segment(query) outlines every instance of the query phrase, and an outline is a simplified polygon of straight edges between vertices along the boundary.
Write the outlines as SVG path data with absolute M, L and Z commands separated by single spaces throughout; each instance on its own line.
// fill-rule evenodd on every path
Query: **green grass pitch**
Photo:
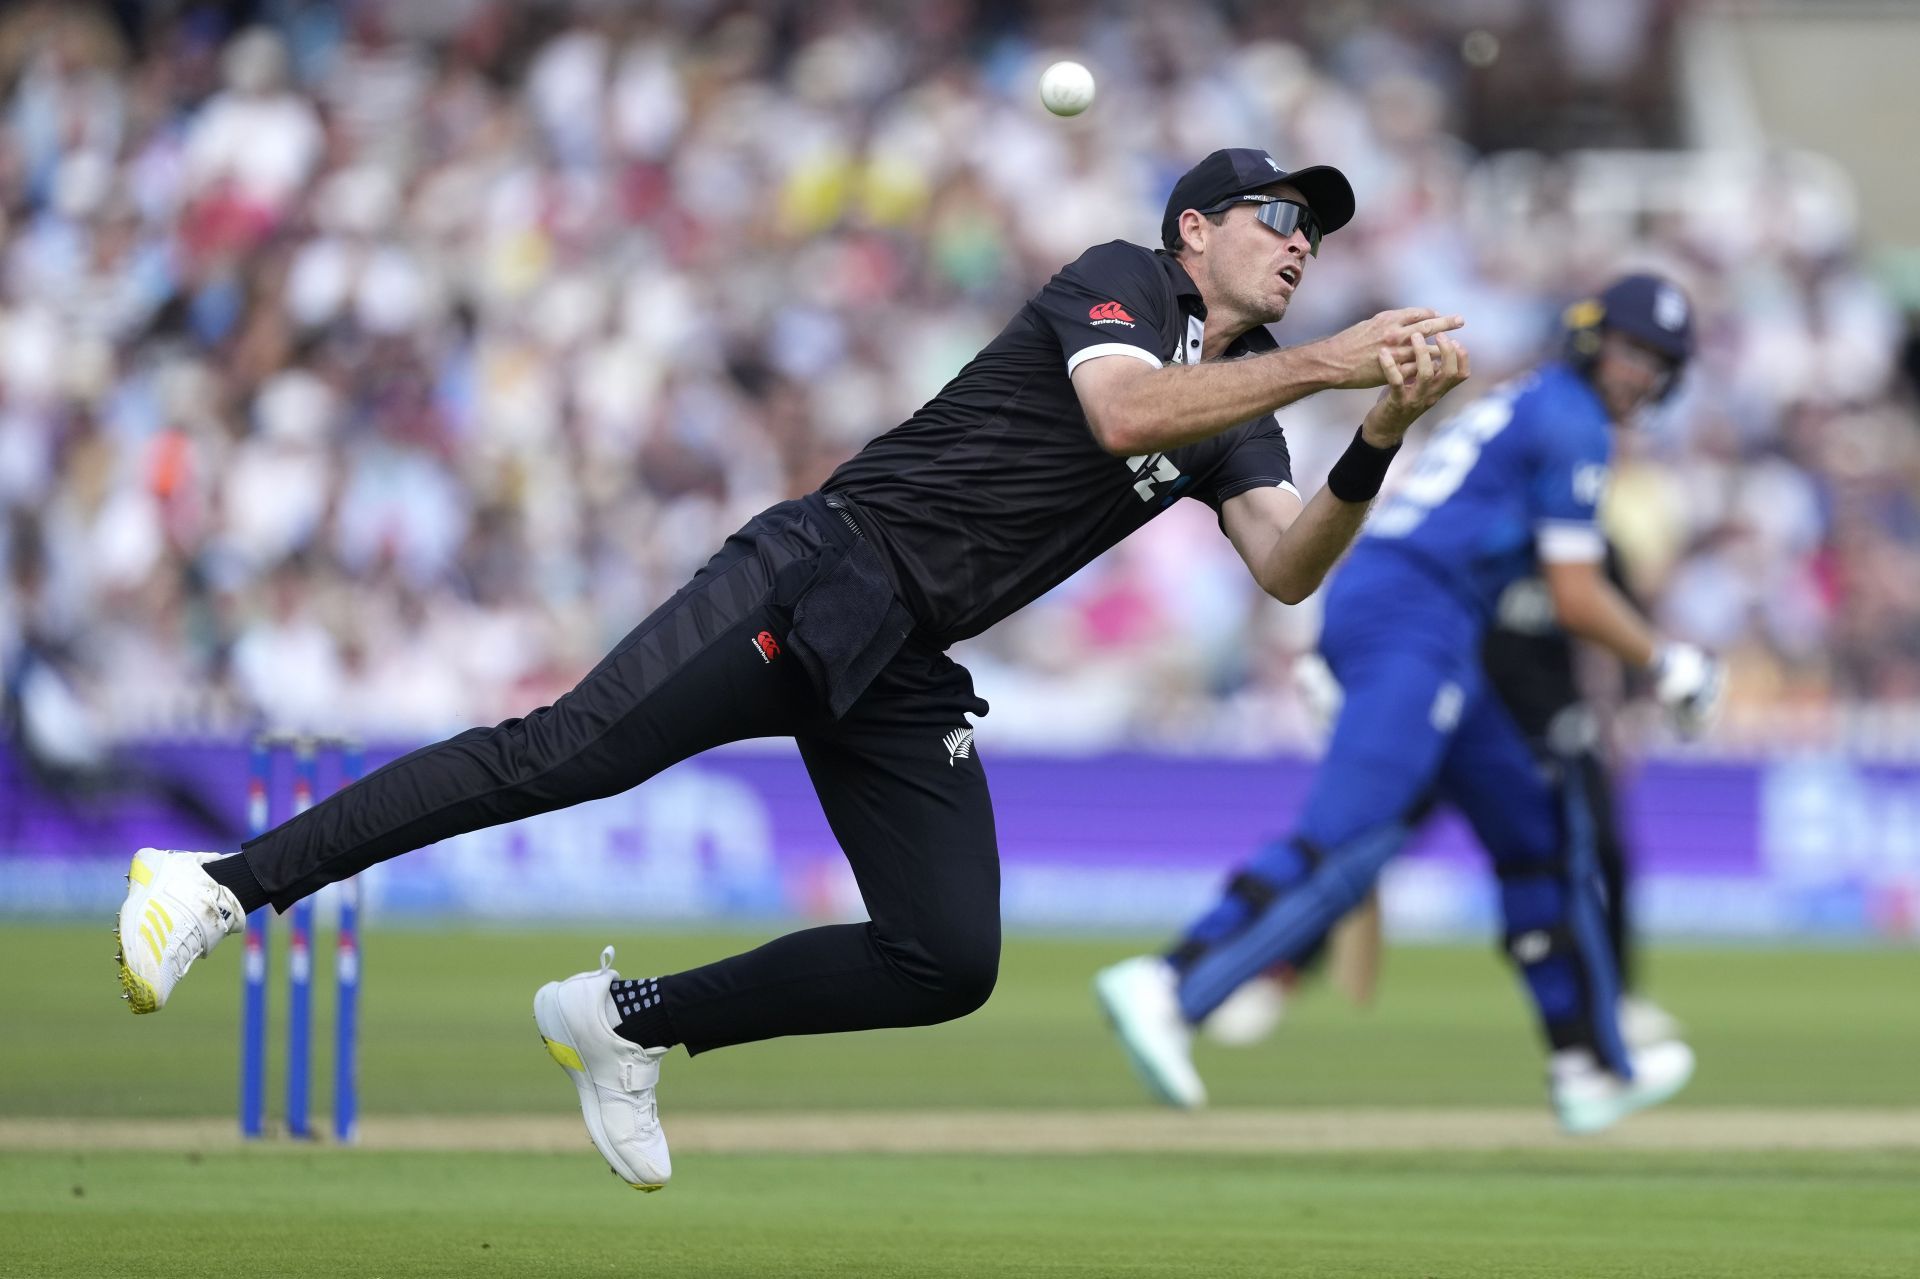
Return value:
M 5 1123 L 62 1116 L 117 1125 L 233 1113 L 239 946 L 227 946 L 196 970 L 164 1013 L 136 1020 L 118 1002 L 107 923 L 81 928 L 15 922 L 0 932 L 8 1033 L 0 1046 L 0 1275 L 926 1275 L 1887 1276 L 1920 1273 L 1920 1151 L 1634 1151 L 1581 1143 L 1519 1151 L 966 1155 L 685 1154 L 667 1191 L 642 1197 L 620 1186 L 582 1143 L 579 1154 L 446 1153 L 292 1148 L 142 1151 L 7 1149 Z M 1147 1112 L 1090 1004 L 1089 974 L 1140 942 L 1012 940 L 994 1000 L 975 1018 L 929 1030 L 786 1041 L 667 1061 L 664 1117 L 740 1111 L 1107 1109 L 1115 1126 Z M 573 1092 L 539 1050 L 528 1005 L 539 982 L 593 966 L 603 940 L 619 941 L 621 970 L 637 976 L 702 962 L 756 939 L 735 934 L 417 931 L 375 926 L 366 936 L 362 1100 L 369 1115 L 570 1116 Z M 1651 989 L 1687 1021 L 1702 1071 L 1679 1105 L 1690 1109 L 1920 1107 L 1920 1021 L 1912 1014 L 1920 951 L 1671 948 L 1653 954 Z M 1376 1007 L 1355 1011 L 1323 991 L 1299 1005 L 1278 1037 L 1256 1049 L 1204 1051 L 1201 1061 L 1219 1107 L 1540 1107 L 1540 1057 L 1514 983 L 1489 946 L 1392 950 Z M 330 981 L 319 982 L 318 1042 L 325 1048 Z M 315 1106 L 324 1116 L 329 1080 L 317 1069 Z
M 713 1156 L 661 1194 L 638 1196 L 574 1156 L 277 1152 L 212 1155 L 0 1155 L 0 1274 L 224 1278 L 230 1276 L 822 1275 L 1457 1276 L 1910 1276 L 1917 1243 L 1913 1212 L 1920 1160 L 1912 1155 L 1725 1159 L 1590 1152 L 1560 1155 L 1089 1158 L 1085 1157 Z

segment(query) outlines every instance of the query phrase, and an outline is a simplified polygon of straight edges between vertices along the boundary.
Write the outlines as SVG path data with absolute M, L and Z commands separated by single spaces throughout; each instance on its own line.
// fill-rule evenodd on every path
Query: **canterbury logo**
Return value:
M 970 757 L 974 734 L 974 729 L 964 728 L 950 731 L 942 740 L 950 756 L 950 767 L 960 759 Z
M 1132 328 L 1135 322 L 1132 316 L 1116 301 L 1109 301 L 1095 305 L 1089 310 L 1090 321 L 1095 324 L 1117 324 Z
M 765 664 L 770 664 L 774 657 L 778 656 L 781 650 L 777 640 L 767 631 L 763 630 L 751 638 L 752 645 Z

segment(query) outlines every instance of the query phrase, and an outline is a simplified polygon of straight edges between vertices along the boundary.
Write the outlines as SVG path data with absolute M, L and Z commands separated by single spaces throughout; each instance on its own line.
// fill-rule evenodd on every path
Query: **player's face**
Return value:
M 1313 248 L 1304 224 L 1283 236 L 1260 220 L 1258 205 L 1243 203 L 1229 207 L 1219 228 L 1209 228 L 1206 259 L 1213 286 L 1209 295 L 1222 299 L 1247 319 L 1258 324 L 1273 324 L 1283 317 L 1292 296 L 1303 280 Z M 1258 193 L 1304 204 L 1303 196 L 1288 184 L 1277 184 Z
M 1617 423 L 1626 423 L 1657 398 L 1675 372 L 1672 362 L 1665 356 L 1619 333 L 1604 333 L 1594 376 L 1594 385 L 1611 418 Z

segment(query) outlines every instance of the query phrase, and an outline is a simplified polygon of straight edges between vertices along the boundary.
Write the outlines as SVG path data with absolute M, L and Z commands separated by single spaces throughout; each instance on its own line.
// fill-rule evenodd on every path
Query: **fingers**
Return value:
M 1470 376 L 1470 351 L 1462 344 L 1459 348 L 1458 375 L 1460 380 L 1465 382 Z
M 1402 393 L 1436 397 L 1468 377 L 1468 364 L 1465 346 L 1443 335 L 1464 327 L 1465 319 L 1460 315 L 1440 315 L 1429 308 L 1411 307 L 1382 312 L 1347 331 L 1350 337 L 1386 344 L 1385 349 L 1376 349 L 1376 363 L 1383 374 L 1390 366 L 1393 372 L 1386 385 L 1402 389 Z M 1355 380 L 1342 383 L 1351 386 L 1380 385 L 1355 368 Z
M 1387 385 L 1396 389 L 1403 387 L 1407 380 L 1400 365 L 1388 348 L 1382 347 L 1376 353 L 1378 362 Z

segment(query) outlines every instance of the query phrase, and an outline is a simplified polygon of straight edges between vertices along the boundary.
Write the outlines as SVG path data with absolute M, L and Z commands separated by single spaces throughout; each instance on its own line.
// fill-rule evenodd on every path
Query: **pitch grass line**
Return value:
M 843 1153 L 1038 1154 L 1549 1150 L 1593 1147 L 1638 1151 L 1920 1150 L 1920 1109 L 1677 1109 L 1641 1115 L 1600 1136 L 1571 1139 L 1558 1132 L 1543 1108 L 1218 1110 L 1192 1115 L 1144 1110 L 693 1113 L 666 1120 L 675 1153 Z M 359 1145 L 364 1149 L 451 1152 L 567 1152 L 587 1144 L 577 1114 L 545 1116 L 366 1116 Z M 243 1145 L 230 1119 L 48 1119 L 0 1118 L 0 1151 L 158 1150 L 171 1152 L 234 1149 Z

